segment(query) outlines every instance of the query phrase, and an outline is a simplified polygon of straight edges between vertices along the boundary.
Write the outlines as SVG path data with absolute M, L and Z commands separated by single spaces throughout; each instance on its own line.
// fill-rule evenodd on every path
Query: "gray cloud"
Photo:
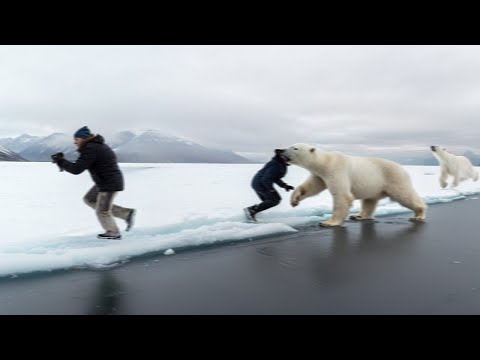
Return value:
M 405 149 L 426 146 L 434 143 L 448 146 L 480 148 L 478 140 L 480 105 L 480 46 L 0 46 L 0 136 L 18 135 L 22 133 L 45 135 L 55 131 L 71 133 L 81 126 L 88 125 L 95 131 L 107 134 L 131 128 L 154 128 L 169 134 L 182 136 L 206 145 L 246 152 L 266 152 L 275 147 L 298 142 L 308 142 L 329 147 L 374 147 Z

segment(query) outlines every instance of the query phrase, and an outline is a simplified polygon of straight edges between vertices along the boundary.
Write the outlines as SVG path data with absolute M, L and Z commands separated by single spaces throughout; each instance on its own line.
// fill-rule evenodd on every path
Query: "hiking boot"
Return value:
M 126 220 L 127 225 L 126 230 L 126 231 L 130 231 L 134 225 L 135 221 L 136 211 L 136 209 L 132 209 L 129 214 Z
M 102 239 L 109 239 L 120 240 L 122 238 L 121 234 L 113 234 L 109 232 L 105 232 L 107 233 L 99 234 L 98 233 L 97 238 Z
M 248 220 L 256 222 L 256 217 L 255 219 L 256 211 L 251 208 L 252 207 L 248 207 L 243 209 L 246 217 Z

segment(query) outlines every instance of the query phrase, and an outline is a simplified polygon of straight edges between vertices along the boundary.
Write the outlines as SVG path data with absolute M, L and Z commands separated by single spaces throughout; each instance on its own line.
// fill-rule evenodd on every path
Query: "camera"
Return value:
M 51 158 L 53 163 L 57 163 L 58 161 L 59 160 L 64 158 L 64 154 L 61 152 L 51 155 Z
M 58 163 L 58 161 L 64 159 L 64 154 L 60 152 L 52 155 L 51 154 L 52 163 L 56 163 L 59 168 L 60 172 L 64 171 L 63 170 L 63 169 Z

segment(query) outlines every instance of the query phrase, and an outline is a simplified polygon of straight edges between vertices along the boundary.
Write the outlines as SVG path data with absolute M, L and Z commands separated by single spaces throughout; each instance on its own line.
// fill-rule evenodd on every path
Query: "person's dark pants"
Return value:
M 255 205 L 252 207 L 255 212 L 260 212 L 273 207 L 279 204 L 281 200 L 281 198 L 277 191 L 273 189 L 272 190 L 268 190 L 264 188 L 255 188 L 254 186 L 254 189 L 257 194 L 262 201 L 262 203 Z

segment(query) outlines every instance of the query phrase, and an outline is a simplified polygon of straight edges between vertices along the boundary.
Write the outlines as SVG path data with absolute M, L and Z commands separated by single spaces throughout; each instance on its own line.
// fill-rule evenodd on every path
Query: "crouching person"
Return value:
M 256 221 L 256 215 L 260 212 L 278 205 L 281 201 L 281 197 L 278 192 L 274 189 L 273 185 L 274 183 L 288 191 L 294 189 L 294 187 L 285 183 L 281 180 L 287 173 L 287 166 L 289 165 L 284 157 L 280 154 L 278 150 L 275 150 L 275 156 L 260 170 L 256 173 L 252 180 L 251 185 L 254 190 L 262 202 L 259 204 L 248 207 L 244 209 L 245 215 L 249 221 Z

